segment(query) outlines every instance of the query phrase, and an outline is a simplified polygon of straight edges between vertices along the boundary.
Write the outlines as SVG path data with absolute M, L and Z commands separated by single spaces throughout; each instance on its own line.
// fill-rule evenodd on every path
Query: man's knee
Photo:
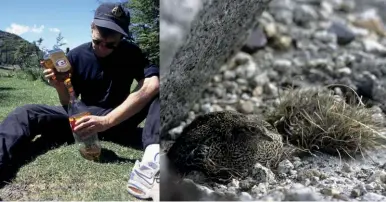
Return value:
M 143 134 L 146 136 L 150 136 L 159 135 L 160 121 L 160 106 L 159 99 L 158 97 L 154 99 L 149 109 L 148 114 L 146 119 L 145 128 L 143 132 L 148 134 Z
M 42 105 L 40 104 L 27 104 L 20 107 L 26 111 L 36 111 L 36 110 L 41 108 Z
M 154 98 L 147 103 L 146 107 L 143 108 L 139 114 L 141 114 L 140 116 L 144 118 L 146 117 L 147 118 L 150 116 L 158 115 L 159 116 L 160 111 L 159 96 L 155 96 Z
M 26 114 L 30 114 L 32 112 L 37 111 L 37 109 L 38 109 L 40 105 L 38 104 L 28 104 L 21 106 L 17 107 L 12 111 L 10 115 L 15 115 Z
M 160 113 L 160 107 L 159 96 L 156 96 L 152 101 L 150 105 L 149 114 L 150 115 L 158 115 L 159 117 Z

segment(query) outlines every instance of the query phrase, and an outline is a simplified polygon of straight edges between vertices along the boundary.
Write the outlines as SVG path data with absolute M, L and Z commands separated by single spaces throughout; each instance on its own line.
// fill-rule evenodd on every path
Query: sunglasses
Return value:
M 116 44 L 118 42 L 107 42 L 109 43 L 105 43 L 104 46 L 105 47 L 109 49 L 115 49 L 117 47 Z M 99 45 L 103 42 L 102 40 L 94 39 L 92 40 L 94 44 Z

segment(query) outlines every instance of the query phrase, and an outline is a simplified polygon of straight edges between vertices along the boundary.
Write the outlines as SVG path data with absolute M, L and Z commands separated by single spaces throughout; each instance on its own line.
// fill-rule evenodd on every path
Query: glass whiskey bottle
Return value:
M 70 78 L 67 78 L 64 82 L 68 90 L 70 96 L 70 100 L 68 105 L 68 109 L 69 121 L 77 147 L 79 151 L 83 158 L 94 161 L 98 161 L 100 157 L 101 153 L 101 145 L 97 133 L 88 135 L 85 137 L 74 132 L 75 122 L 83 117 L 92 114 L 88 110 L 87 106 L 79 99 L 76 98 Z

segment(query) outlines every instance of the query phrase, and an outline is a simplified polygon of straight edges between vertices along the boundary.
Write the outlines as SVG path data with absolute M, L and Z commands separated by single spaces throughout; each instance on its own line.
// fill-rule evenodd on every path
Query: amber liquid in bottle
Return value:
M 44 68 L 49 69 L 54 69 L 55 67 L 52 61 L 49 57 L 49 53 L 46 53 L 43 58 L 43 61 L 41 62 Z M 56 80 L 56 76 L 52 76 L 54 77 L 51 79 Z
M 72 69 L 71 65 L 63 50 L 59 49 L 55 49 L 49 51 L 45 54 L 43 59 L 44 67 L 48 69 L 55 69 L 56 71 L 56 76 L 53 78 L 54 80 L 63 81 L 71 77 L 71 73 Z

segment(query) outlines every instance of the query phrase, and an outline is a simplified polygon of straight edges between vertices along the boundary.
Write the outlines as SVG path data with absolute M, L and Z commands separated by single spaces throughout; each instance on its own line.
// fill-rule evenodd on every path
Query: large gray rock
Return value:
M 213 75 L 219 71 L 221 65 L 227 62 L 236 52 L 240 50 L 249 35 L 250 31 L 257 27 L 258 19 L 263 11 L 271 0 L 245 0 L 241 1 L 227 0 L 161 0 L 160 42 L 161 78 L 161 119 L 162 123 L 161 130 L 161 136 L 164 140 L 168 130 L 178 125 L 182 119 L 186 117 L 191 106 L 199 96 L 205 86 Z

